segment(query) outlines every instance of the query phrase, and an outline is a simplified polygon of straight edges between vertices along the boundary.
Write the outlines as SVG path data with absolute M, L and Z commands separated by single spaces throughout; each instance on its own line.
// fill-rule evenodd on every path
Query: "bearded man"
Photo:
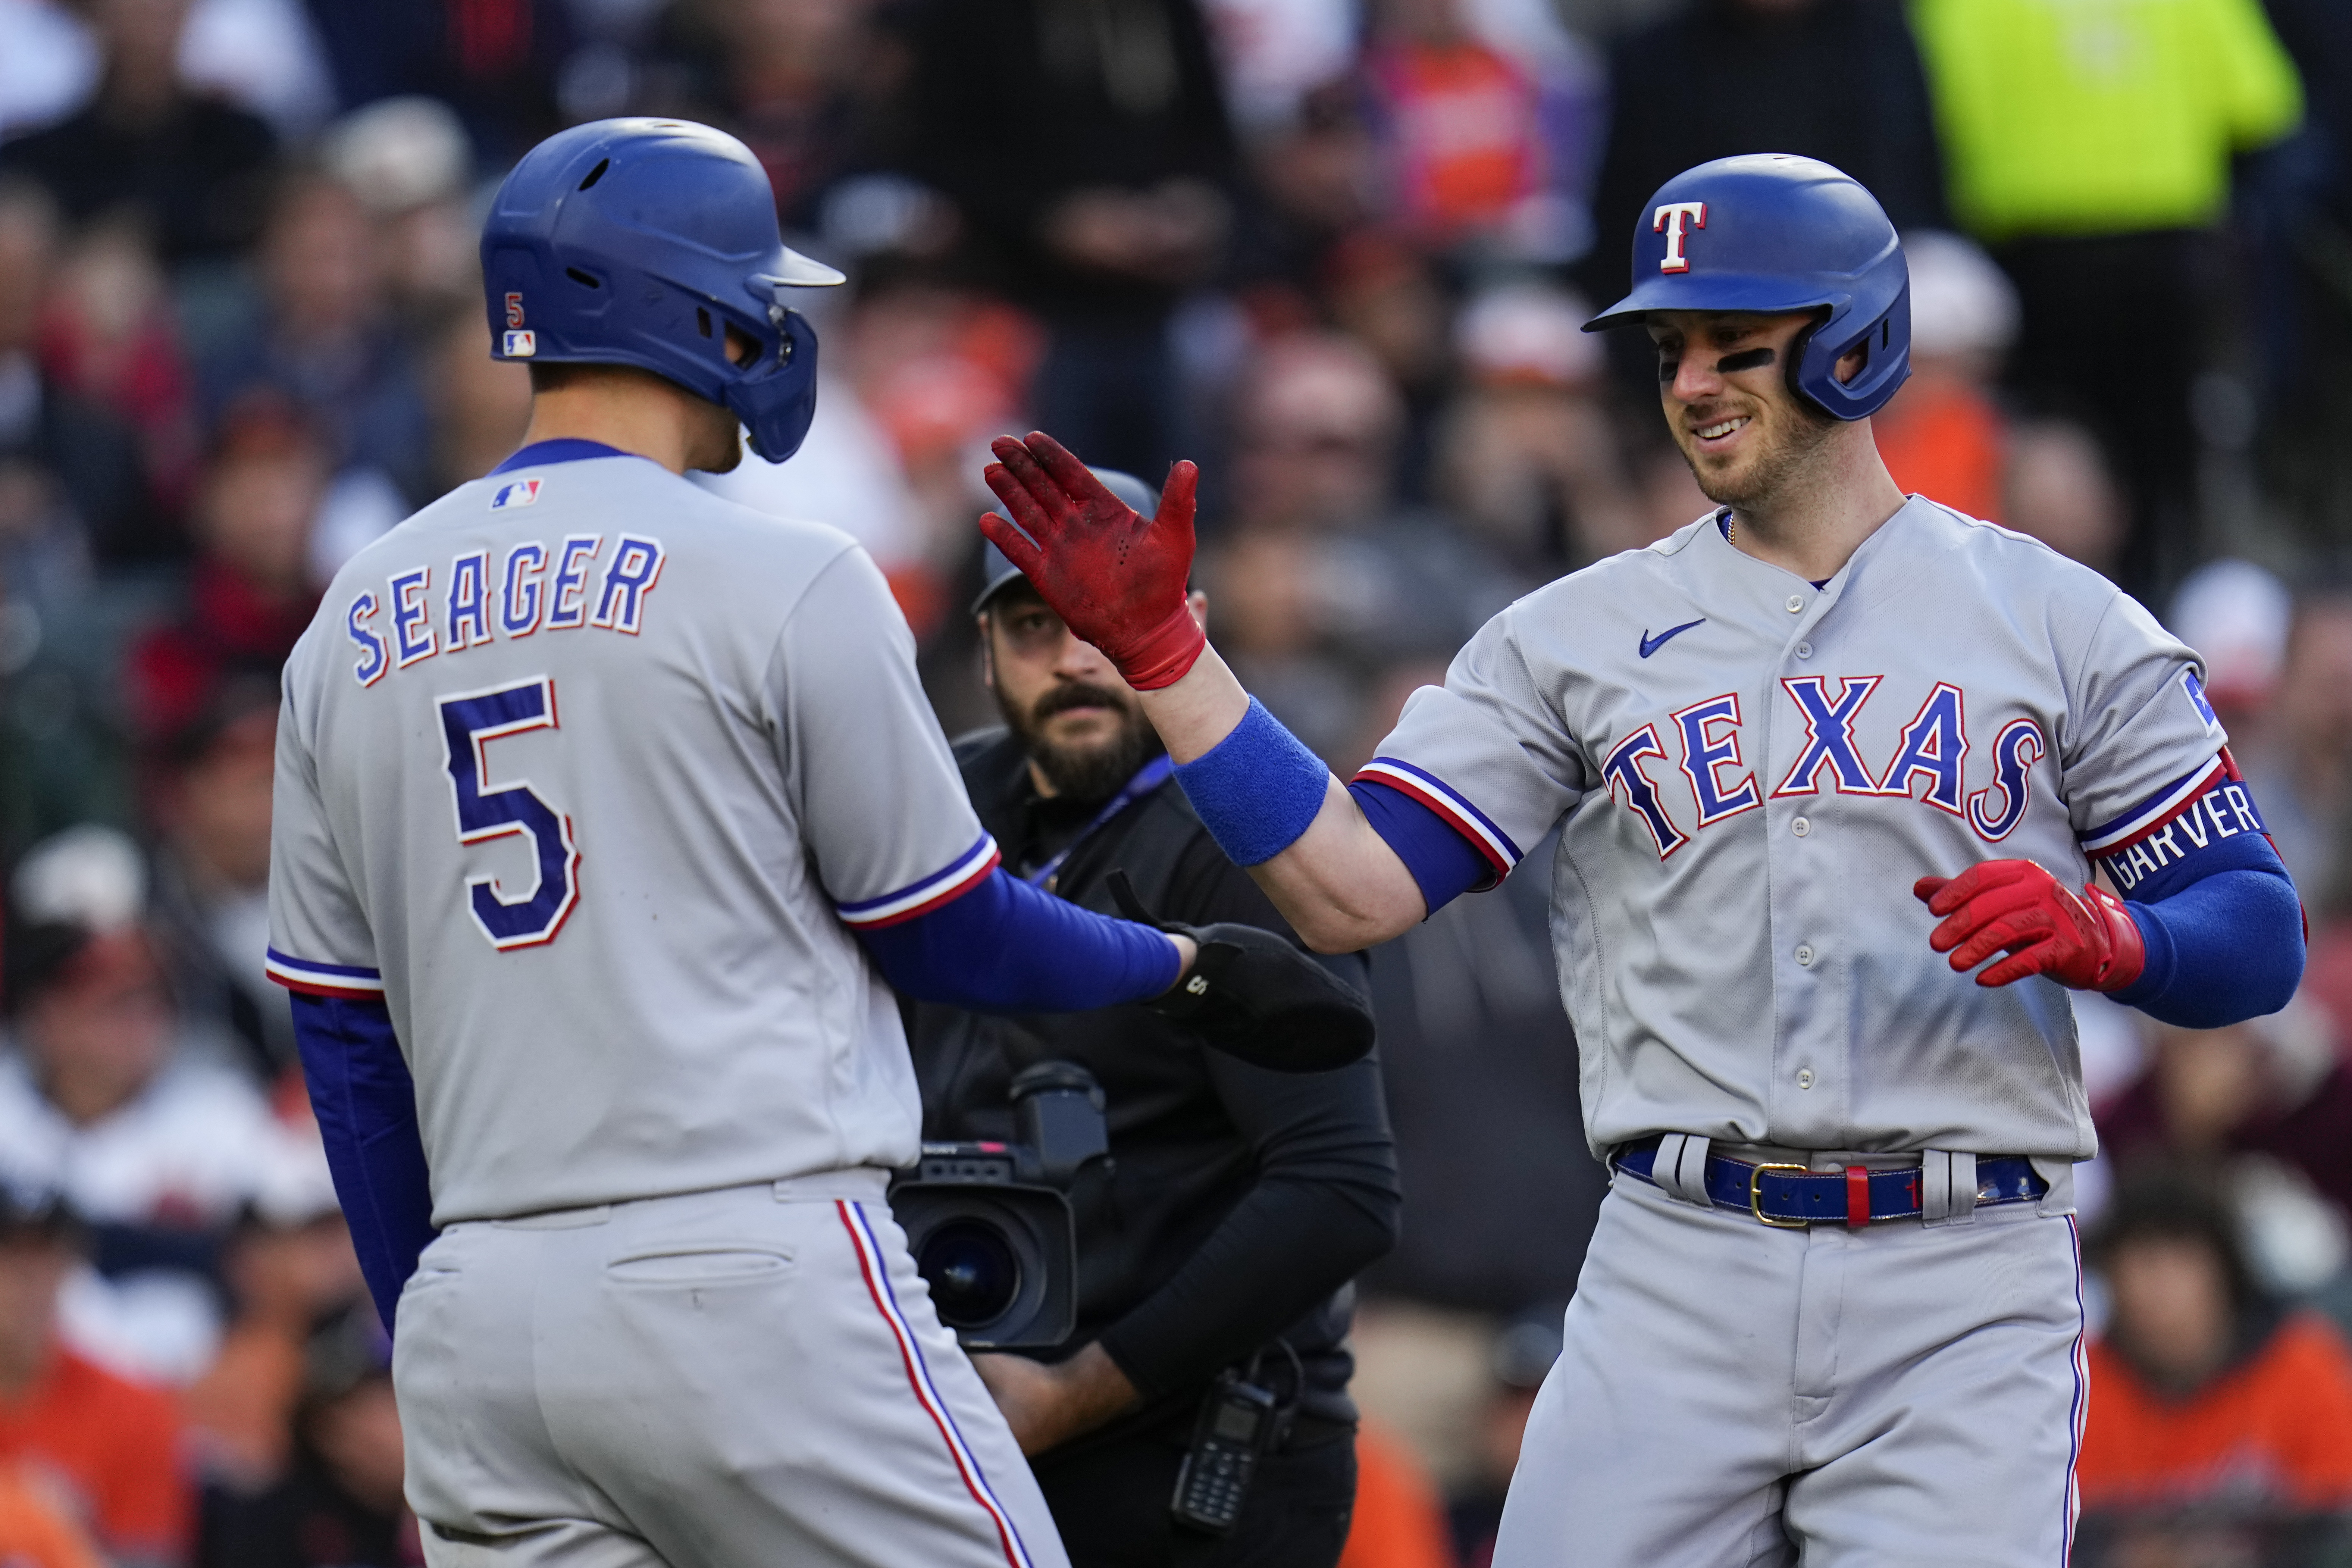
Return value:
M 1394 1244 L 1400 1199 L 1393 1149 L 1375 1059 L 1313 1075 L 1271 1072 L 1210 1051 L 1141 1005 L 1013 1017 L 913 1002 L 908 1016 L 929 1141 L 1012 1138 L 1011 1079 L 1039 1061 L 1076 1062 L 1103 1088 L 1110 1159 L 1084 1166 L 1072 1191 L 1078 1245 L 1077 1326 L 1068 1342 L 1036 1356 L 987 1352 L 972 1357 L 1035 1472 L 1074 1563 L 1328 1568 L 1345 1543 L 1355 1489 L 1354 1408 L 1348 1394 L 1349 1280 Z M 1115 910 L 1108 878 L 1122 868 L 1155 915 L 1181 922 L 1239 921 L 1289 933 L 1269 900 L 1217 847 L 1187 803 L 1135 692 L 1097 649 L 1077 639 L 1012 565 L 992 549 L 986 584 L 975 605 L 989 682 L 1006 721 L 956 746 L 967 790 L 1012 873 L 1079 905 Z M 1269 1388 L 1284 1411 L 1277 1447 L 1260 1458 L 1235 1525 L 1221 1537 L 1177 1521 L 1170 1505 L 1202 1403 L 1230 1369 Z M 1097 474 L 1147 511 L 1158 503 L 1139 479 L 1103 469 Z M 1327 961 L 1359 989 L 1367 984 L 1360 954 Z

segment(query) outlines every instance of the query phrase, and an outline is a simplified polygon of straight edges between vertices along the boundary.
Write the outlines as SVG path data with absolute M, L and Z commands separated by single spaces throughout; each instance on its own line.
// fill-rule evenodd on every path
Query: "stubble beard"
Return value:
M 1711 476 L 1685 447 L 1683 454 L 1702 493 L 1710 500 L 1740 512 L 1771 509 L 1799 474 L 1814 460 L 1835 429 L 1838 422 L 1792 396 L 1788 416 L 1776 421 L 1780 426 L 1776 438 L 1742 468 Z

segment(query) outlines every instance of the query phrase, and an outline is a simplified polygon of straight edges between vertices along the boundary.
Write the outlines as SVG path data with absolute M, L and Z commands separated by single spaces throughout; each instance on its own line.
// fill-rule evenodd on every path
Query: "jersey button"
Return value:
M 1796 646 L 1796 656 L 1801 659 L 1809 659 L 1812 655 L 1812 649 L 1809 641 L 1804 641 Z
M 1801 613 L 1803 607 L 1804 602 L 1801 595 L 1792 595 L 1785 601 L 1785 607 L 1791 614 Z
M 1811 1068 L 1800 1069 L 1796 1079 L 1800 1089 L 1808 1090 L 1813 1086 L 1816 1077 Z
M 1805 816 L 1800 816 L 1791 821 L 1790 829 L 1793 835 L 1800 837 L 1807 837 L 1810 832 L 1810 821 Z
M 1800 945 L 1794 952 L 1795 960 L 1801 966 L 1809 967 L 1812 964 L 1815 956 L 1814 950 L 1809 945 Z

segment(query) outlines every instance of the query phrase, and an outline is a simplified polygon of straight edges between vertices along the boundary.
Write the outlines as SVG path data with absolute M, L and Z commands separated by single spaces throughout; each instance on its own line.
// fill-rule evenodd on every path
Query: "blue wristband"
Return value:
M 1332 776 L 1325 764 L 1253 698 L 1243 720 L 1220 743 L 1200 758 L 1174 768 L 1176 779 L 1217 844 L 1235 864 L 1248 868 L 1269 859 L 1299 839 L 1321 808 Z

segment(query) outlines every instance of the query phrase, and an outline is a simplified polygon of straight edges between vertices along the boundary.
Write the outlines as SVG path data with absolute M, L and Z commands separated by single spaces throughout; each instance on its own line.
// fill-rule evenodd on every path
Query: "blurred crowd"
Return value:
M 1752 150 L 1822 156 L 1865 181 L 1906 235 L 1915 375 L 1876 424 L 1896 480 L 2112 574 L 2193 645 L 2309 911 L 2314 956 L 2304 994 L 2282 1015 L 2201 1034 L 2082 999 L 2084 1062 L 2105 1152 L 2083 1184 L 2094 1324 L 2082 1561 L 2155 1568 L 2334 1560 L 2352 1492 L 2352 9 L 2314 0 L 0 0 L 0 865 L 7 868 L 0 1100 L 0 1562 L 255 1566 L 416 1563 L 386 1362 L 307 1112 L 284 999 L 262 975 L 277 671 L 342 560 L 519 443 L 530 396 L 521 369 L 491 362 L 473 245 L 488 190 L 520 152 L 562 124 L 624 112 L 685 116 L 733 131 L 767 167 L 790 243 L 849 272 L 851 287 L 805 303 L 824 344 L 817 423 L 800 457 L 707 481 L 750 504 L 845 528 L 885 566 L 950 733 L 992 720 L 971 626 L 986 438 L 1042 426 L 1091 461 L 1157 479 L 1181 455 L 1204 465 L 1201 574 L 1215 638 L 1255 692 L 1345 775 L 1483 619 L 1535 584 L 1677 529 L 1707 510 L 1658 419 L 1646 349 L 1578 330 L 1627 285 L 1626 239 L 1650 190 L 1697 161 Z M 1557 1004 L 1539 877 L 1444 911 L 1374 957 L 1384 1057 L 1407 1193 L 1405 1243 L 1365 1280 L 1358 1335 L 1367 1478 L 1350 1563 L 1475 1568 L 1605 1183 L 1580 1132 L 1573 1040 Z

